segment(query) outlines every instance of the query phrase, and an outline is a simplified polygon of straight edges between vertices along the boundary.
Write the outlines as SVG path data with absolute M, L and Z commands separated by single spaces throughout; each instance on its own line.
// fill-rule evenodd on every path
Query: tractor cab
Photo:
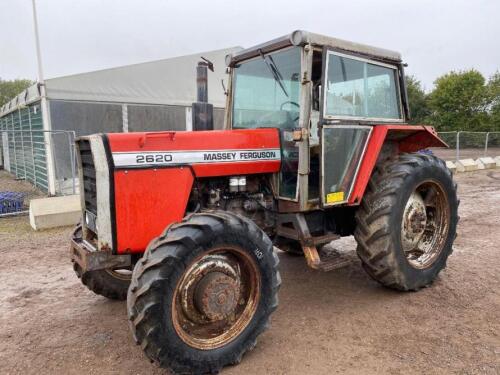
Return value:
M 302 210 L 348 203 L 374 124 L 402 124 L 408 117 L 408 112 L 403 66 L 400 53 L 297 30 L 289 35 L 239 52 L 227 57 L 231 83 L 228 95 L 225 125 L 227 129 L 245 129 L 274 127 L 280 129 L 282 152 L 282 166 L 277 183 L 277 193 L 282 205 L 292 210 Z

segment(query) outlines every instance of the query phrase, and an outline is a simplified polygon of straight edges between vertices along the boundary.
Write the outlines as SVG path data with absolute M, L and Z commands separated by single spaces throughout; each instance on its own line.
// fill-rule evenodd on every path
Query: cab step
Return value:
M 318 265 L 318 269 L 322 271 L 326 272 L 342 268 L 348 266 L 353 262 L 352 258 L 347 254 L 343 254 L 335 250 L 325 252 L 320 253 L 320 262 Z
M 316 246 L 303 246 L 303 249 L 306 260 L 309 267 L 326 272 L 345 267 L 352 263 L 352 257 L 348 256 L 348 254 L 341 253 L 336 250 L 325 251 L 320 255 L 317 250 Z
M 326 272 L 347 266 L 352 263 L 352 257 L 348 256 L 347 253 L 342 253 L 334 249 L 324 249 L 324 245 L 341 238 L 338 234 L 329 232 L 324 233 L 323 235 L 315 236 L 311 234 L 306 220 L 302 213 L 296 213 L 292 214 L 281 214 L 278 219 L 277 234 L 282 237 L 298 241 L 301 243 L 303 252 L 309 267 Z M 323 247 L 320 255 L 318 251 L 318 247 Z

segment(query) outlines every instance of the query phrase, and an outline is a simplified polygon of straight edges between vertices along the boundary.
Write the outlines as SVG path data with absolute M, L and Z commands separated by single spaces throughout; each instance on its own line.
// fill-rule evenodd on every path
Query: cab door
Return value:
M 363 158 L 368 140 L 371 134 L 372 127 L 370 126 L 336 124 L 323 126 L 321 134 L 322 142 L 321 160 L 322 162 L 321 178 L 322 206 L 330 206 L 348 202 L 352 189 L 354 183 L 356 179 L 360 164 Z
M 405 120 L 401 110 L 401 94 L 399 90 L 399 71 L 397 66 L 331 49 L 325 48 L 323 52 L 323 69 L 321 121 L 323 125 L 321 132 L 322 154 L 321 179 L 322 201 L 323 206 L 329 206 L 348 202 L 361 163 L 374 125 L 382 123 L 400 123 Z
M 326 48 L 323 51 L 323 73 L 321 103 L 320 113 L 322 126 L 320 131 L 321 149 L 320 193 L 322 206 L 332 206 L 348 202 L 371 133 L 372 127 L 360 125 L 358 121 L 362 121 L 368 105 L 364 99 L 366 89 L 367 63 Z

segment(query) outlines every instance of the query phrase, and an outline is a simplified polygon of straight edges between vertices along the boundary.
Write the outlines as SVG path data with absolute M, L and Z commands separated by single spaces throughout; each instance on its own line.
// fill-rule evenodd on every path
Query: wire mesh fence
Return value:
M 494 156 L 492 157 L 500 156 L 500 131 L 496 132 L 491 132 L 487 133 L 486 145 L 485 146 L 485 156 Z
M 450 131 L 448 132 L 439 132 L 438 134 L 442 140 L 446 142 L 450 148 L 455 149 L 456 149 L 457 137 L 457 132 L 455 131 Z
M 460 131 L 454 131 L 450 132 L 438 132 L 439 136 L 449 145 L 450 149 L 446 150 L 440 150 L 436 152 L 441 158 L 449 160 L 455 159 L 456 160 L 468 158 L 472 158 L 473 159 L 486 156 L 491 156 L 495 157 L 500 155 L 500 132 L 482 132 Z

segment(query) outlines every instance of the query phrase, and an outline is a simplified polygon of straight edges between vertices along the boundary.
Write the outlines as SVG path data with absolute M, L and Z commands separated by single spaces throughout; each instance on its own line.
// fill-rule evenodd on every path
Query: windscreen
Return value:
M 235 67 L 233 81 L 233 113 L 232 120 L 233 128 L 275 127 L 290 130 L 298 126 L 300 89 L 300 48 L 295 47 L 260 56 L 249 61 L 243 62 Z

